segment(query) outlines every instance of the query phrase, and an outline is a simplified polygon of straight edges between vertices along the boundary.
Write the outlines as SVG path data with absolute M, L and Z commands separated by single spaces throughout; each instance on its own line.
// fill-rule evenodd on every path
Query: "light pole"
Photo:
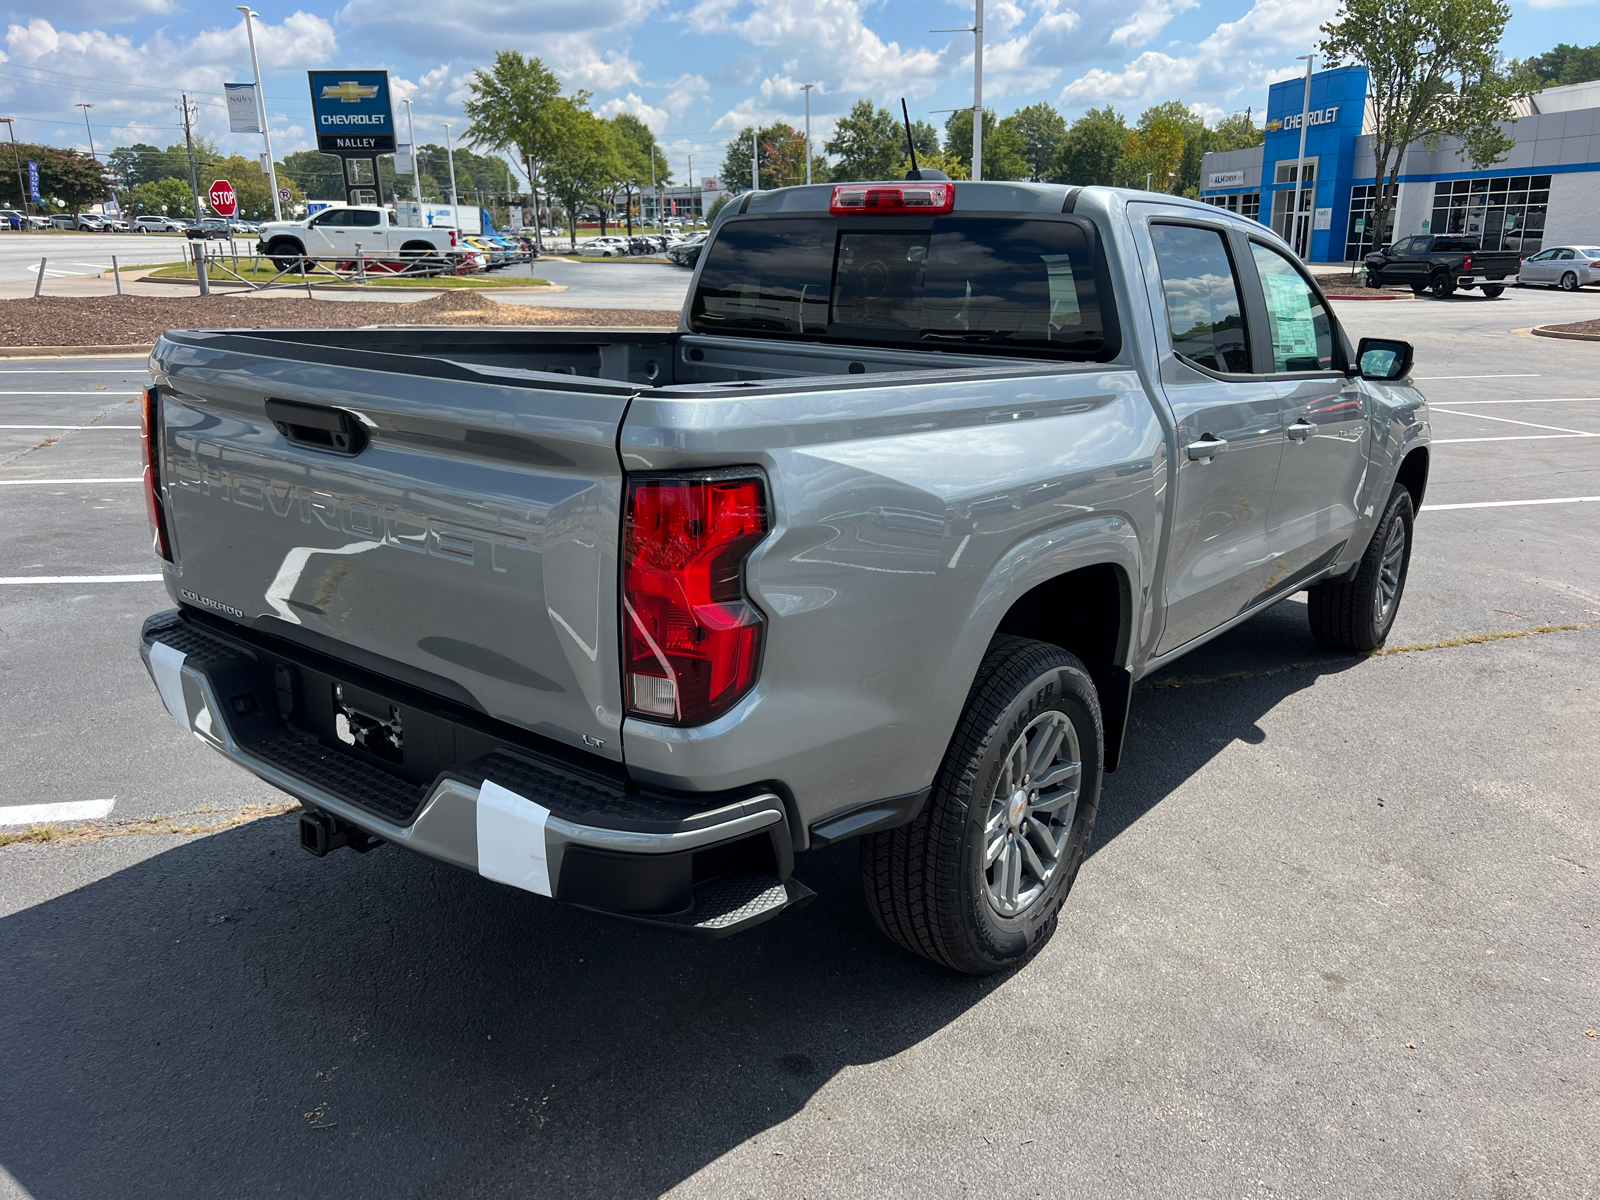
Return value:
M 805 94 L 805 177 L 807 186 L 812 184 L 812 164 L 810 110 L 810 91 L 817 85 L 813 83 L 808 83 L 801 86 Z
M 1296 61 L 1305 60 L 1307 64 L 1303 97 L 1303 107 L 1300 128 L 1299 150 L 1296 171 L 1296 183 L 1290 229 L 1290 242 L 1296 253 L 1304 259 L 1309 255 L 1310 230 L 1307 228 L 1306 245 L 1302 252 L 1299 235 L 1302 188 L 1306 171 L 1305 157 L 1309 111 L 1309 100 L 1313 65 L 1315 54 L 1296 56 Z
M 757 134 L 753 129 L 752 136 L 752 191 L 759 191 L 759 184 L 758 151 Z
M 235 8 L 244 15 L 255 82 L 255 91 L 260 129 L 263 137 L 275 220 L 282 221 L 282 210 L 277 183 L 273 150 L 270 135 L 258 58 L 253 36 L 253 20 L 260 16 L 247 5 L 240 5 Z
M 13 149 L 13 155 L 19 183 L 19 198 L 25 214 L 31 215 L 31 201 L 25 185 L 20 163 L 20 156 L 15 139 L 14 130 L 14 117 L 0 117 L 0 122 L 7 124 Z
M 453 150 L 450 135 L 450 123 L 442 123 L 446 138 L 447 146 L 447 159 L 450 179 L 452 210 L 452 219 L 459 227 L 459 213 L 455 211 L 458 205 L 456 178 L 453 166 Z
M 412 100 L 408 98 L 401 101 L 406 107 L 407 115 L 408 135 L 415 195 L 415 199 L 420 209 L 423 199 L 420 186 L 420 168 L 412 118 Z
M 979 182 L 982 178 L 982 66 L 983 42 L 983 0 L 975 0 L 975 20 L 973 26 L 947 29 L 935 29 L 930 32 L 971 32 L 975 35 L 974 52 L 974 88 L 971 179 Z M 961 110 L 934 110 L 957 112 Z

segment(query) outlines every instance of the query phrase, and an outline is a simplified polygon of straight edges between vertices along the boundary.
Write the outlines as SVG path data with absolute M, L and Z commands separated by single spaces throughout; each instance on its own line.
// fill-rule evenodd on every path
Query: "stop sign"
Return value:
M 237 211 L 237 196 L 233 186 L 228 180 L 217 180 L 212 183 L 209 192 L 209 202 L 213 209 L 222 217 L 233 217 Z

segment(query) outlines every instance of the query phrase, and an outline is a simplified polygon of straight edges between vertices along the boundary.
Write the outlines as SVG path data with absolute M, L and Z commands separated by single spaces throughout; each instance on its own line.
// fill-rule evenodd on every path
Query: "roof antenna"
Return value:
M 902 97 L 902 110 L 906 135 L 909 149 L 911 166 L 905 178 L 909 180 L 922 180 L 922 175 L 918 167 L 914 140 L 910 123 L 907 105 L 904 97 Z
M 902 111 L 910 156 L 911 166 L 904 178 L 909 181 L 924 181 L 947 180 L 948 176 L 943 172 L 933 168 L 918 168 L 915 145 L 906 102 L 902 96 Z

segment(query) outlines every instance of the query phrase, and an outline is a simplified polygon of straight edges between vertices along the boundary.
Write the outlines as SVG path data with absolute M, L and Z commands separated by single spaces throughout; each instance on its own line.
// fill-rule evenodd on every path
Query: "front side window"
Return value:
M 348 209 L 338 208 L 340 209 L 330 209 L 319 215 L 311 222 L 318 227 L 341 227 L 350 225 L 350 213 Z
M 1252 241 L 1251 250 L 1264 292 L 1273 351 L 1273 371 L 1292 372 L 1328 370 L 1333 369 L 1333 340 L 1330 316 L 1322 301 L 1299 271 L 1280 252 Z
M 1222 234 L 1216 230 L 1187 226 L 1157 224 L 1150 227 L 1161 278 L 1170 338 L 1174 352 L 1194 363 L 1222 373 L 1247 373 L 1251 370 L 1239 287 Z

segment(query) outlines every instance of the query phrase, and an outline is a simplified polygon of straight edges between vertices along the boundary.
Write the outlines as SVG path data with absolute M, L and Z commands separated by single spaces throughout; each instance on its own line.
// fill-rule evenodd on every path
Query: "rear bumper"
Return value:
M 652 798 L 630 790 L 623 780 L 585 773 L 579 765 L 547 759 L 538 749 L 501 742 L 470 729 L 457 743 L 482 752 L 419 783 L 384 767 L 374 756 L 318 739 L 297 720 L 315 706 L 284 692 L 285 673 L 302 691 L 325 686 L 327 663 L 269 640 L 234 637 L 173 610 L 148 619 L 141 635 L 141 654 L 170 715 L 198 739 L 313 810 L 320 810 L 375 837 L 536 894 L 625 918 L 714 938 L 740 931 L 812 898 L 808 889 L 792 880 L 792 838 L 784 806 L 775 793 L 679 799 Z M 373 680 L 353 669 L 340 674 L 369 695 Z M 415 697 L 395 685 L 407 715 Z M 405 734 L 432 736 L 413 719 Z

